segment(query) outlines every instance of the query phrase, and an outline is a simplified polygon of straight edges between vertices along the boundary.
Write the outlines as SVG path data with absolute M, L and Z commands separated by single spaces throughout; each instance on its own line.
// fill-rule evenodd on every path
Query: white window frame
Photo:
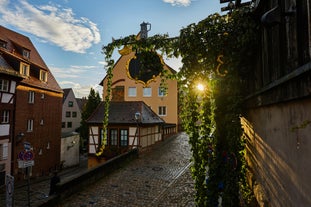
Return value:
M 47 82 L 47 75 L 48 75 L 47 71 L 41 70 L 40 71 L 40 80 L 44 82 Z
M 34 120 L 33 119 L 29 119 L 27 122 L 27 132 L 32 132 L 33 130 L 33 126 Z
M 28 103 L 34 103 L 35 99 L 35 92 L 33 91 L 29 91 L 28 96 Z
M 167 114 L 167 107 L 165 106 L 159 106 L 158 108 L 158 112 L 159 116 L 166 116 Z
M 4 79 L 0 79 L 0 91 L 7 92 L 9 91 L 9 80 Z
M 129 87 L 128 90 L 128 96 L 131 97 L 136 97 L 137 95 L 137 88 L 135 87 Z
M 22 62 L 20 64 L 20 74 L 25 76 L 29 76 L 29 72 L 30 66 L 29 65 Z
M 9 119 L 10 111 L 8 110 L 4 110 L 2 113 L 2 118 L 1 123 L 9 123 Z
M 143 97 L 151 97 L 152 95 L 152 88 L 150 87 L 144 87 L 143 90 Z

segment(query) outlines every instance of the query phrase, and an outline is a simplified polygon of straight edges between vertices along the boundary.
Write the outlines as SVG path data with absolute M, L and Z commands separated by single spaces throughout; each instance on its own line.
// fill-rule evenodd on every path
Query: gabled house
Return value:
M 165 123 L 163 119 L 156 114 L 151 108 L 141 101 L 125 101 L 117 102 L 111 101 L 109 109 L 109 118 L 107 132 L 107 138 L 106 143 L 102 143 L 103 137 L 103 120 L 105 108 L 104 102 L 102 102 L 88 119 L 87 122 L 89 126 L 89 147 L 88 151 L 89 155 L 89 167 L 93 166 L 97 161 L 95 155 L 101 145 L 104 144 L 108 152 L 106 153 L 120 152 L 124 152 L 130 149 L 135 148 L 143 149 L 151 146 L 157 142 L 162 140 L 162 127 Z M 109 158 L 115 154 L 104 154 L 103 155 Z
M 156 69 L 142 70 L 137 60 L 139 58 L 139 54 L 135 53 L 129 46 L 125 46 L 120 52 L 121 56 L 114 65 L 111 89 L 112 87 L 112 94 L 111 101 L 142 101 L 154 111 L 159 116 L 165 121 L 164 130 L 165 136 L 174 133 L 178 130 L 179 121 L 178 116 L 178 95 L 177 80 L 168 79 L 166 80 L 162 80 L 161 73 Z M 170 75 L 177 72 L 166 64 L 161 56 L 157 54 L 158 58 L 162 65 L 164 71 Z M 106 97 L 107 92 L 107 75 L 100 84 L 103 86 L 103 97 Z M 166 86 L 165 88 L 161 87 L 161 82 L 165 82 Z
M 16 91 L 16 87 L 18 83 L 22 80 L 22 76 L 11 67 L 0 54 L 0 186 L 5 184 L 5 175 L 10 174 L 11 170 L 11 154 L 12 148 L 11 143 L 13 134 L 14 120 L 14 114 L 15 108 L 14 110 L 16 95 L 15 97 Z
M 8 153 L 11 155 L 12 164 L 10 173 L 15 176 L 17 180 L 24 177 L 24 169 L 25 165 L 18 165 L 22 162 L 32 160 L 35 162 L 29 166 L 28 172 L 33 176 L 39 176 L 47 174 L 59 167 L 60 161 L 61 116 L 62 112 L 62 103 L 63 91 L 59 86 L 53 75 L 28 37 L 8 29 L 0 25 L 0 52 L 2 57 L 14 72 L 19 74 L 22 78 L 16 85 L 14 108 L 13 121 L 10 144 L 12 150 Z M 32 156 L 23 156 L 26 154 Z
M 63 89 L 64 95 L 63 99 L 62 114 L 62 135 L 63 137 L 77 131 L 80 126 L 81 118 L 81 113 L 80 108 L 74 93 L 72 89 L 70 88 L 65 88 L 67 89 Z

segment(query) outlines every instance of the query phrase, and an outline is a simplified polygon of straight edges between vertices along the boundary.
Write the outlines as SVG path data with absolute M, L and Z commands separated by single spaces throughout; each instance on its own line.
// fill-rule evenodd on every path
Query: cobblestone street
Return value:
M 73 195 L 62 202 L 62 207 L 86 207 L 90 206 L 113 207 L 156 206 L 194 206 L 194 184 L 190 174 L 190 159 L 191 155 L 187 135 L 182 133 L 177 136 L 173 137 L 151 150 L 140 155 L 138 159 L 134 160 L 122 168 L 116 171 L 103 179 L 99 180 L 96 184 L 90 186 L 86 189 L 82 189 L 79 193 Z

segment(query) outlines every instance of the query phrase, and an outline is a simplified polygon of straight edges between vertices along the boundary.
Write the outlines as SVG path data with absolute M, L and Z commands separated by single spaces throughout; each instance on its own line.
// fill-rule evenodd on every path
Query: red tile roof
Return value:
M 36 49 L 29 38 L 23 35 L 8 29 L 0 25 L 0 41 L 6 43 L 6 47 L 4 48 L 0 46 L 0 51 L 2 54 L 2 56 L 5 60 L 6 58 L 20 62 L 24 62 L 30 65 L 30 70 L 44 70 L 48 72 L 47 78 L 47 82 L 44 82 L 38 79 L 40 78 L 31 76 L 23 79 L 22 83 L 25 84 L 44 89 L 58 92 L 62 92 L 62 90 L 54 77 Z M 29 58 L 23 57 L 22 52 L 24 49 L 30 51 L 30 54 Z M 19 72 L 19 67 L 11 65 L 11 67 L 17 72 Z M 6 62 L 10 64 L 8 60 Z

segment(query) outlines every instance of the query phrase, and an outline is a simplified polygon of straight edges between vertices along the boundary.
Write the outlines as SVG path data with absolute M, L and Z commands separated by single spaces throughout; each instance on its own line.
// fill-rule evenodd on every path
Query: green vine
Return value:
M 157 35 L 141 40 L 133 35 L 115 41 L 102 48 L 106 57 L 108 82 L 103 127 L 106 131 L 108 124 L 109 101 L 111 90 L 112 71 L 114 62 L 111 58 L 114 49 L 123 46 L 129 47 L 136 52 L 158 52 L 169 57 L 182 57 L 183 66 L 176 76 L 168 75 L 165 71 L 161 71 L 161 84 L 164 92 L 167 86 L 165 83 L 167 78 L 177 78 L 179 86 L 180 105 L 182 124 L 189 137 L 189 142 L 191 146 L 193 166 L 191 168 L 192 176 L 195 181 L 195 188 L 196 192 L 195 201 L 198 206 L 218 206 L 218 198 L 222 198 L 222 206 L 240 206 L 241 199 L 247 206 L 252 199 L 251 192 L 246 181 L 247 166 L 244 158 L 245 146 L 240 118 L 243 107 L 242 101 L 244 92 L 243 84 L 245 79 L 251 72 L 251 61 L 257 46 L 257 24 L 248 12 L 241 10 L 236 10 L 229 16 L 222 16 L 218 14 L 211 15 L 197 24 L 192 24 L 180 31 L 180 37 L 170 38 L 166 35 Z M 205 91 L 197 92 L 196 86 L 199 82 L 205 85 Z M 144 53 L 146 60 L 153 57 L 148 57 L 148 53 Z M 147 64 L 152 64 L 152 61 Z

